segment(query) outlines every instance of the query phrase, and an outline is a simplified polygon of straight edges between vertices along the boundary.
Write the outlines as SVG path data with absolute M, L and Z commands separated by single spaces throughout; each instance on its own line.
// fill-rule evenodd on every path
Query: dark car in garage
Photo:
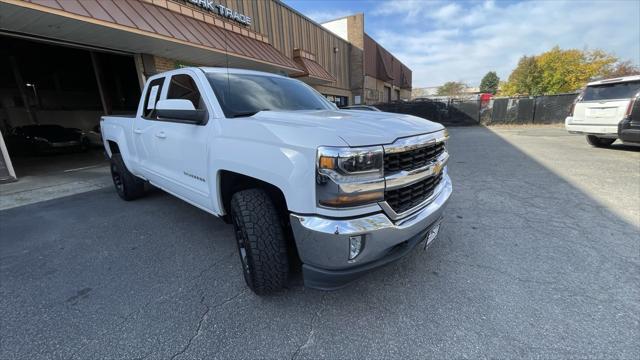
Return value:
M 13 128 L 7 140 L 9 151 L 21 154 L 37 154 L 59 152 L 80 151 L 86 148 L 83 132 L 79 129 L 72 128 L 68 128 L 58 125 L 26 125 Z

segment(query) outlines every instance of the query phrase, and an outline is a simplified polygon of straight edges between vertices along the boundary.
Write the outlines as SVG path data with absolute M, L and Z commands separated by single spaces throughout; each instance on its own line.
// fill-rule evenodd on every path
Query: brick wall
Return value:
M 156 73 L 172 70 L 177 68 L 177 62 L 174 60 L 162 57 L 156 56 L 154 56 L 154 61 L 155 69 Z
M 348 40 L 352 46 L 350 50 L 350 62 L 351 66 L 350 79 L 351 89 L 353 93 L 353 97 L 350 101 L 351 104 L 355 104 L 355 96 L 360 96 L 360 103 L 365 103 L 365 95 L 363 91 L 364 81 L 364 14 L 356 14 L 347 18 L 347 26 Z

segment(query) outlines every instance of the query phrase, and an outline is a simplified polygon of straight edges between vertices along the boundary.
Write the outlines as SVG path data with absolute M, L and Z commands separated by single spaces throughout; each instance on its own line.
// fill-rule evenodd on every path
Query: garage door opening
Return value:
M 133 56 L 88 50 L 5 36 L 0 36 L 3 52 L 0 56 L 0 129 L 18 181 L 0 185 L 0 192 L 5 199 L 10 194 L 47 188 L 55 190 L 56 186 L 81 186 L 110 180 L 108 173 L 108 164 L 103 154 L 99 125 L 100 116 L 107 114 L 133 114 L 136 110 L 140 93 L 140 85 Z

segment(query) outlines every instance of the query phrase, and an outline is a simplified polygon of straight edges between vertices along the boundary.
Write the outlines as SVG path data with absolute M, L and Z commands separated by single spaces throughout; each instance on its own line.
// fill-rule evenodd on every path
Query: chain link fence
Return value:
M 450 126 L 462 126 L 482 124 L 486 125 L 503 124 L 549 124 L 564 123 L 565 118 L 569 115 L 573 103 L 578 93 L 530 97 L 508 98 L 495 98 L 485 102 L 478 100 L 444 99 L 444 100 L 419 99 L 409 102 L 397 102 L 374 105 L 382 111 L 409 114 L 414 115 Z

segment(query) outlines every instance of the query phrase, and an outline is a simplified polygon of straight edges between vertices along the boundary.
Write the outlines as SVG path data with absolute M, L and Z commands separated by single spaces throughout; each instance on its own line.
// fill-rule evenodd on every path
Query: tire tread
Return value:
M 280 217 L 268 193 L 261 189 L 248 189 L 237 192 L 232 196 L 231 205 L 233 211 L 238 217 L 247 242 L 247 258 L 251 272 L 250 279 L 246 279 L 248 286 L 258 294 L 268 294 L 282 289 L 286 284 L 288 278 L 289 270 L 287 247 L 284 230 L 281 225 Z

